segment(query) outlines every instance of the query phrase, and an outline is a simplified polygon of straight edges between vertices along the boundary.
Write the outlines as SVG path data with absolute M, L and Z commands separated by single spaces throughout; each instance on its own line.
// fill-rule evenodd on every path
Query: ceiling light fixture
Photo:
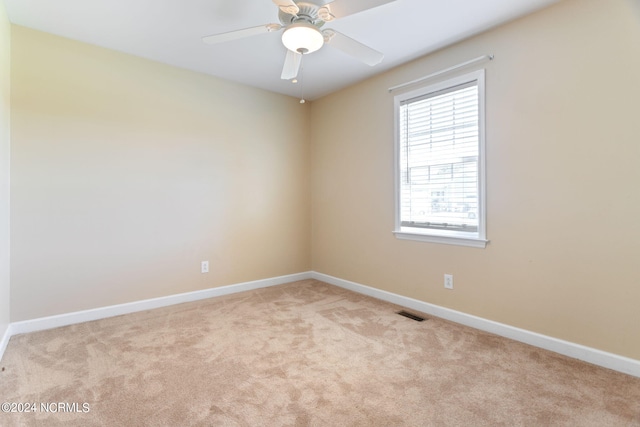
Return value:
M 302 54 L 306 54 L 314 52 L 321 48 L 324 43 L 324 38 L 320 31 L 312 24 L 305 22 L 298 22 L 287 27 L 282 36 L 282 43 L 290 50 Z

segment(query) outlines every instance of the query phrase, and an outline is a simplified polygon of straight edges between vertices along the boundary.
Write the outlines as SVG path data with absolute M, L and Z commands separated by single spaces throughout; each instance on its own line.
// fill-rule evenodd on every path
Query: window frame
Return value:
M 439 82 L 423 86 L 413 90 L 399 94 L 394 97 L 394 132 L 395 136 L 394 151 L 394 185 L 395 207 L 395 225 L 393 233 L 397 239 L 413 240 L 425 242 L 485 248 L 488 241 L 486 237 L 486 155 L 485 132 L 485 69 L 481 69 Z M 473 233 L 450 230 L 443 230 L 401 226 L 401 169 L 400 162 L 401 158 L 400 111 L 401 103 L 410 99 L 427 96 L 434 93 L 472 82 L 477 82 L 478 92 L 478 197 L 478 230 Z

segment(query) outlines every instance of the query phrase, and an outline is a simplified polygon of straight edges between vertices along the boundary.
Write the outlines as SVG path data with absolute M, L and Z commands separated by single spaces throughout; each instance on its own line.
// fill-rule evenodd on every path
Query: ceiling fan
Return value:
M 337 31 L 330 29 L 321 29 L 325 23 L 391 2 L 396 0 L 335 0 L 325 4 L 322 0 L 272 0 L 279 8 L 279 17 L 280 24 L 274 23 L 218 34 L 202 37 L 203 42 L 210 44 L 216 44 L 256 35 L 284 30 L 282 37 L 282 42 L 287 48 L 287 52 L 281 78 L 286 80 L 295 79 L 300 69 L 302 55 L 309 54 L 321 48 L 325 43 L 346 53 L 371 66 L 375 65 L 381 62 L 384 56 L 381 52 L 371 48 Z

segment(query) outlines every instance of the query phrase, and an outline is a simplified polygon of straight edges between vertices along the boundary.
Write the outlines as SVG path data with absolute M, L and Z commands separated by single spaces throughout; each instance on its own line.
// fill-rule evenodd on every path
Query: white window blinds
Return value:
M 400 202 L 399 211 L 401 227 L 419 228 L 425 230 L 448 230 L 453 232 L 478 234 L 479 200 L 479 97 L 478 82 L 473 81 L 401 101 L 399 107 L 398 127 L 399 133 L 399 190 Z

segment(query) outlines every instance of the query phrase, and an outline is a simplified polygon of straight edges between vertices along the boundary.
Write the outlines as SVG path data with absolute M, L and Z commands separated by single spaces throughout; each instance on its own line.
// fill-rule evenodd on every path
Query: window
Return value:
M 395 96 L 396 126 L 396 225 L 394 233 L 399 238 L 480 247 L 486 246 L 485 219 L 484 148 L 484 69 L 410 92 Z

